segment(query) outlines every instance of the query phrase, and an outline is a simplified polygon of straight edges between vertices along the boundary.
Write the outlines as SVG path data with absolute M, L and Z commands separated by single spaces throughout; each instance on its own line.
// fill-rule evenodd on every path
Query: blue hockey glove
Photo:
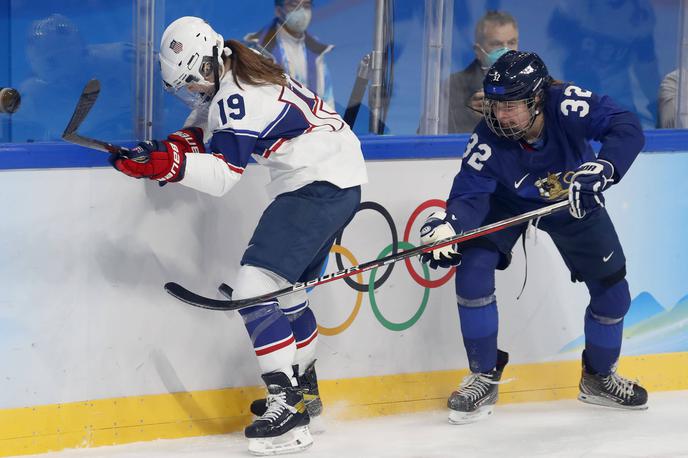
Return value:
M 574 218 L 581 219 L 589 212 L 594 210 L 599 207 L 604 207 L 604 199 L 602 192 L 614 183 L 614 166 L 606 160 L 599 159 L 595 161 L 583 163 L 576 171 L 571 179 L 568 196 L 570 206 L 569 211 Z
M 447 220 L 447 214 L 443 211 L 436 211 L 429 215 L 420 230 L 420 240 L 422 245 L 424 245 L 448 238 L 456 235 L 454 228 Z M 420 255 L 421 262 L 426 263 L 434 270 L 438 267 L 447 268 L 461 264 L 461 253 L 456 250 L 456 245 L 448 245 Z

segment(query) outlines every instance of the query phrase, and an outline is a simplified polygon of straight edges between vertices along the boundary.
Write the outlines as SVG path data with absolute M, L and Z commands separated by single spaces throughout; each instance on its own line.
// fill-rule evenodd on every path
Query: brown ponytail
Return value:
M 262 85 L 273 84 L 283 86 L 287 83 L 284 74 L 284 69 L 276 63 L 235 40 L 227 40 L 225 46 L 231 48 L 232 53 L 229 59 L 229 67 L 232 73 L 235 83 L 241 88 L 240 81 L 249 85 L 253 85 L 257 86 Z

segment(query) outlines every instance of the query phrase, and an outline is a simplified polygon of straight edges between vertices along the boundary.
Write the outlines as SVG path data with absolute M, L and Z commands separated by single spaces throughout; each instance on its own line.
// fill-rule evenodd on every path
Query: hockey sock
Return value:
M 466 350 L 469 363 L 469 367 L 472 372 L 486 373 L 492 370 L 496 366 L 497 358 L 497 349 L 498 315 L 496 303 L 497 302 L 493 301 L 485 306 L 466 306 L 460 303 L 458 307 L 463 340 Z
M 630 306 L 630 293 L 625 279 L 611 286 L 605 286 L 598 282 L 586 282 L 591 294 L 591 302 L 586 310 L 584 327 L 585 331 L 585 361 L 587 369 L 591 372 L 606 375 L 610 373 L 620 354 L 623 331 L 623 319 Z
M 253 345 L 262 374 L 278 371 L 283 372 L 291 377 L 292 373 L 291 367 L 296 351 L 295 339 L 288 319 L 279 308 L 276 301 L 244 308 L 239 310 Z
M 292 308 L 283 310 L 291 325 L 292 332 L 295 338 L 296 344 L 296 352 L 294 364 L 298 364 L 300 376 L 305 370 L 315 359 L 315 353 L 317 345 L 318 335 L 317 324 L 315 316 L 312 311 L 308 306 L 308 300 Z
M 279 307 L 276 299 L 239 310 L 253 345 L 262 374 L 278 371 L 285 373 L 292 379 L 292 383 L 296 387 L 296 380 L 293 376 L 292 366 L 296 352 L 295 339 L 288 319 Z M 244 264 L 239 270 L 234 291 L 234 298 L 239 299 L 255 296 L 279 289 L 288 283 L 276 274 L 265 269 Z
M 488 373 L 496 366 L 497 356 L 498 312 L 494 293 L 495 287 L 495 271 L 500 255 L 494 250 L 472 247 L 465 250 L 461 265 L 457 267 L 455 281 L 461 329 L 469 363 L 469 367 L 472 372 Z

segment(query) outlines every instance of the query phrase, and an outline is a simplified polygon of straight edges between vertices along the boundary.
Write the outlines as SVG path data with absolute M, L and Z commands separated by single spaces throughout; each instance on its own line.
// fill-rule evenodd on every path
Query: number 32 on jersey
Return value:
M 583 100 L 568 98 L 562 101 L 560 105 L 561 112 L 566 116 L 573 112 L 578 113 L 579 118 L 585 117 L 589 112 L 589 103 L 585 100 Z M 570 84 L 564 91 L 564 93 L 567 97 L 576 96 L 580 98 L 591 98 L 592 92 Z

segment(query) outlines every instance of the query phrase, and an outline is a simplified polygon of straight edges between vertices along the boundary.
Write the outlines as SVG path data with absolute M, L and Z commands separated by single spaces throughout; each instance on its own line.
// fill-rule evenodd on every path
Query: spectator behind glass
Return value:
M 69 120 L 84 85 L 90 78 L 95 77 L 101 80 L 102 91 L 98 104 L 99 108 L 90 114 L 86 128 L 101 133 L 104 137 L 113 141 L 131 139 L 133 135 L 132 113 L 131 78 L 127 76 L 133 67 L 134 51 L 131 43 L 119 42 L 96 44 L 87 44 L 73 20 L 63 14 L 56 13 L 33 21 L 27 31 L 26 58 L 33 74 L 20 83 L 19 88 L 22 98 L 22 108 L 13 116 L 12 131 L 12 142 L 59 140 L 63 131 Z
M 477 22 L 475 30 L 475 41 L 473 48 L 476 57 L 464 70 L 451 74 L 449 80 L 449 110 L 448 133 L 459 133 L 472 132 L 482 115 L 483 92 L 482 83 L 485 75 L 490 66 L 502 55 L 510 50 L 517 50 L 519 37 L 518 26 L 513 16 L 506 12 L 500 11 L 489 11 Z
M 656 20 L 653 7 L 649 0 L 589 0 L 573 2 L 566 0 L 559 0 L 547 26 L 548 35 L 561 52 L 563 79 L 577 82 L 582 87 L 611 96 L 621 106 L 638 114 L 644 128 L 654 128 L 657 109 L 656 100 L 660 77 L 655 49 L 654 32 Z
M 679 74 L 678 69 L 667 74 L 660 84 L 658 100 L 658 119 L 657 128 L 677 128 L 677 107 L 678 85 Z
M 276 62 L 282 66 L 292 78 L 304 84 L 311 90 L 320 95 L 330 107 L 335 108 L 332 83 L 325 60 L 325 55 L 332 49 L 334 45 L 321 43 L 307 31 L 312 15 L 312 0 L 275 0 L 275 18 L 260 31 L 248 34 L 243 38 L 249 45 L 255 46 L 270 53 Z

